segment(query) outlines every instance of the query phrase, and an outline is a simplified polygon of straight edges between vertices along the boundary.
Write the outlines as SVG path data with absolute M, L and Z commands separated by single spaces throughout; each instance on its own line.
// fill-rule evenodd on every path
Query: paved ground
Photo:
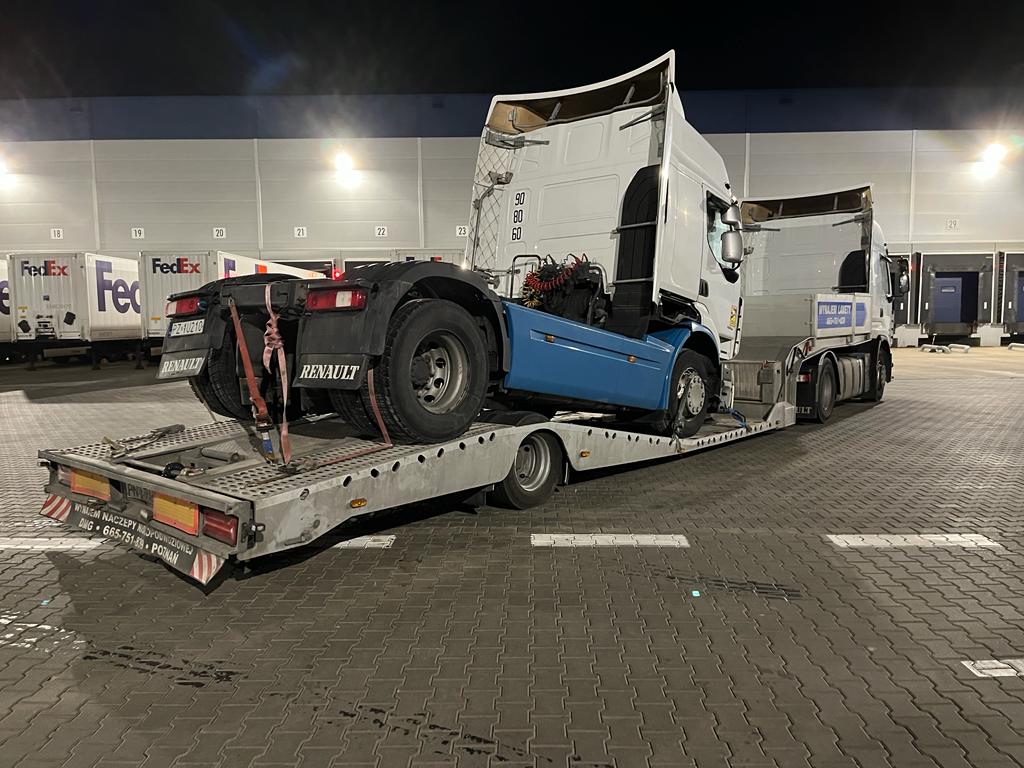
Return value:
M 897 377 L 881 406 L 844 405 L 828 427 L 802 426 L 672 462 L 577 479 L 543 508 L 526 513 L 429 505 L 397 512 L 341 533 L 394 535 L 390 549 L 327 548 L 269 561 L 247 578 L 229 577 L 208 595 L 164 567 L 125 550 L 75 537 L 37 517 L 43 475 L 32 457 L 39 446 L 69 445 L 207 417 L 184 386 L 152 385 L 130 369 L 0 370 L 0 537 L 0 766 L 33 766 L 602 766 L 896 766 L 1024 766 L 1024 676 L 1024 567 L 1024 353 L 974 350 L 964 357 L 896 350 Z M 669 546 L 588 546 L 605 539 L 577 535 L 574 547 L 548 547 L 557 534 L 663 534 Z

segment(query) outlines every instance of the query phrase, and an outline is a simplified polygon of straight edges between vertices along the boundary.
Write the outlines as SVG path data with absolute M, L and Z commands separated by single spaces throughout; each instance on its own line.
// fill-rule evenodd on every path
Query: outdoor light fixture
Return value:
M 988 145 L 982 153 L 981 159 L 973 164 L 972 169 L 973 174 L 978 178 L 983 180 L 991 178 L 998 172 L 1001 163 L 1008 153 L 1007 147 L 997 141 Z
M 334 160 L 335 173 L 337 181 L 341 184 L 348 187 L 354 187 L 361 181 L 361 175 L 360 171 L 356 170 L 353 158 L 348 154 L 344 152 L 340 152 L 335 155 Z

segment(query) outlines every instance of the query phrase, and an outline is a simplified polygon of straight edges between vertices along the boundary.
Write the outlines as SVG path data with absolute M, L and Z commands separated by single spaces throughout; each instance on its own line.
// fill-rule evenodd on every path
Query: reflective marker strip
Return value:
M 105 542 L 98 540 L 83 538 L 62 537 L 58 538 L 47 538 L 43 537 L 33 538 L 20 538 L 0 537 L 0 550 L 28 550 L 45 551 L 68 550 L 87 550 L 102 546 Z
M 373 535 L 360 537 L 337 543 L 331 548 L 352 549 L 390 548 L 396 539 L 396 535 Z
M 1002 548 L 1000 544 L 984 536 L 976 534 L 923 534 L 921 535 L 827 535 L 827 539 L 839 548 L 886 548 L 909 547 L 931 547 Z
M 1024 676 L 1024 659 L 1005 659 L 1003 660 L 992 660 L 962 661 L 961 663 L 977 677 L 1015 677 Z
M 686 536 L 679 534 L 531 534 L 531 544 L 536 547 L 614 547 L 618 546 L 629 547 L 675 547 L 679 548 L 690 547 Z

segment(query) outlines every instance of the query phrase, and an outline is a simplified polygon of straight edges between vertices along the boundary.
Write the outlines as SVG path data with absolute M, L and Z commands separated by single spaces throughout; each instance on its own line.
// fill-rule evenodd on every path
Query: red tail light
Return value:
M 167 302 L 165 309 L 165 316 L 170 317 L 194 314 L 206 309 L 201 297 L 195 296 Z
M 238 518 L 234 516 L 224 514 L 216 511 L 204 509 L 202 532 L 204 536 L 208 536 L 229 545 L 234 546 L 237 542 Z
M 343 279 L 345 272 L 337 268 L 333 268 L 331 275 L 332 279 L 336 281 Z
M 367 296 L 365 290 L 360 288 L 330 288 L 310 291 L 306 299 L 306 308 L 311 311 L 317 311 L 341 309 L 348 310 L 359 310 L 365 308 Z

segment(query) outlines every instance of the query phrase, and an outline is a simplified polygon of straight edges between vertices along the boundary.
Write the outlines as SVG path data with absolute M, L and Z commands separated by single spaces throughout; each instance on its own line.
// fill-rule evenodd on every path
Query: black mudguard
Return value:
M 492 291 L 484 276 L 449 263 L 416 261 L 367 265 L 348 272 L 341 281 L 310 281 L 310 290 L 320 287 L 360 287 L 367 291 L 366 307 L 361 310 L 306 312 L 300 323 L 298 342 L 299 356 L 295 386 L 333 389 L 359 389 L 363 383 L 372 358 L 383 354 L 389 322 L 396 308 L 411 293 L 420 298 L 447 298 L 472 307 L 489 320 L 498 354 L 495 367 L 507 371 L 508 357 L 507 331 L 500 297 Z

